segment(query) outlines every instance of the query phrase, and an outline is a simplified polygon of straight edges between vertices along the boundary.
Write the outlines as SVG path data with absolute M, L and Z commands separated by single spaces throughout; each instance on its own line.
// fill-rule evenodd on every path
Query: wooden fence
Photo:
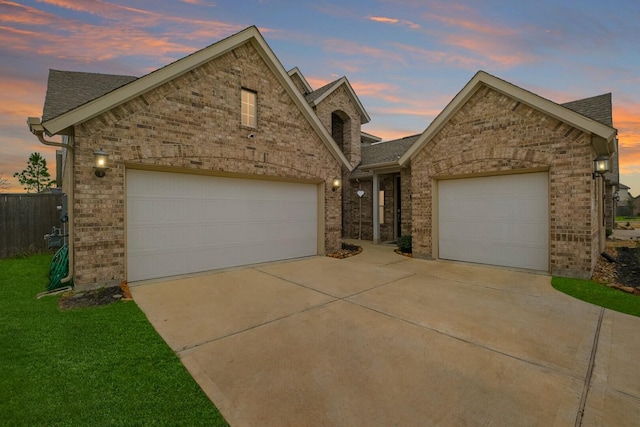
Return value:
M 52 227 L 61 227 L 60 216 L 57 206 L 61 205 L 63 196 L 59 194 L 0 194 L 0 258 L 11 257 L 21 253 L 41 250 L 47 247 L 44 237 L 45 233 L 50 235 Z

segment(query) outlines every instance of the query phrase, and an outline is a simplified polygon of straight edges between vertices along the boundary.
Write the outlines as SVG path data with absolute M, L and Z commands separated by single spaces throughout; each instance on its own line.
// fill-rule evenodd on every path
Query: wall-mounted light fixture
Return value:
M 95 162 L 95 175 L 100 178 L 104 177 L 108 168 L 107 157 L 108 159 L 109 154 L 101 149 L 94 152 Z
M 332 191 L 335 192 L 339 189 L 341 185 L 341 181 L 340 178 L 336 177 L 335 177 L 332 182 Z
M 619 192 L 616 191 L 613 195 L 613 199 L 616 203 L 620 201 L 620 196 Z
M 592 174 L 592 178 L 594 179 L 598 176 L 601 176 L 605 173 L 609 171 L 609 157 L 601 155 L 594 159 L 594 170 Z

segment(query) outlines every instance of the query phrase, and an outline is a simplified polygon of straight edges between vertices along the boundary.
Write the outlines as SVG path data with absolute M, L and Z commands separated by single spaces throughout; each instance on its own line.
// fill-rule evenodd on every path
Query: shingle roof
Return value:
M 612 93 L 608 93 L 591 97 L 562 104 L 561 105 L 587 117 L 599 122 L 608 126 L 613 127 L 612 112 Z M 610 163 L 611 171 L 605 174 L 605 177 L 616 184 L 619 180 L 619 167 L 617 141 L 616 143 L 616 152 L 610 156 Z
M 305 94 L 305 98 L 309 104 L 313 104 L 313 102 L 319 98 L 324 94 L 329 91 L 335 86 L 339 84 L 342 78 L 339 79 L 334 81 L 306 95 Z
M 42 121 L 47 121 L 118 88 L 137 79 L 137 77 L 94 73 L 49 70 L 48 86 L 43 111 Z
M 362 143 L 368 145 L 373 144 L 371 143 L 381 142 L 382 138 L 378 137 L 378 136 L 367 133 L 368 132 L 361 131 L 360 134 Z
M 600 95 L 591 97 L 560 104 L 562 106 L 608 126 L 613 127 L 612 114 L 612 102 L 611 93 L 607 93 Z
M 418 134 L 398 139 L 381 142 L 361 147 L 361 156 L 362 154 L 361 164 L 352 172 L 351 177 L 354 178 L 370 176 L 372 172 L 366 171 L 367 167 L 374 165 L 387 163 L 396 162 L 417 139 L 422 134 Z

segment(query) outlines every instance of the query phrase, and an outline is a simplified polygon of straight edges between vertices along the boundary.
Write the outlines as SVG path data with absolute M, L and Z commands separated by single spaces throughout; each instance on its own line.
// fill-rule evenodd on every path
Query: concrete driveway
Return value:
M 363 426 L 416 425 L 575 426 L 640 426 L 640 319 L 584 303 L 553 290 L 548 276 L 455 263 L 415 260 L 396 255 L 390 247 L 365 244 L 363 254 L 343 260 L 317 257 L 141 285 L 132 287 L 133 298 L 232 426 L 307 426 L 336 425 Z

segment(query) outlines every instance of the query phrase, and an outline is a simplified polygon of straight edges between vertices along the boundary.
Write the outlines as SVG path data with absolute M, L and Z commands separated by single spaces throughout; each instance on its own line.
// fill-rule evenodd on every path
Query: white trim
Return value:
M 294 68 L 288 71 L 288 74 L 292 79 L 294 75 L 296 75 L 300 78 L 307 93 L 311 93 L 313 90 L 309 83 L 308 83 L 306 79 L 299 69 L 298 67 L 294 67 Z
M 373 214 L 373 243 L 378 244 L 380 241 L 380 228 L 378 210 L 378 203 L 379 193 L 378 195 L 379 183 L 378 174 L 374 171 L 372 181 L 372 192 Z
M 58 134 L 69 128 L 99 115 L 206 63 L 246 43 L 251 43 L 285 89 L 332 154 L 347 170 L 352 171 L 353 167 L 326 130 L 294 84 L 285 70 L 256 27 L 253 26 L 168 65 L 57 117 L 42 123 L 48 134 L 53 135 Z
M 336 82 L 338 83 L 333 84 L 332 88 L 323 93 L 321 96 L 309 103 L 312 106 L 316 106 L 324 100 L 328 96 L 340 87 L 341 85 L 345 85 L 346 89 L 359 112 L 361 117 L 361 124 L 365 124 L 371 121 L 371 119 L 361 103 L 358 98 L 349 82 L 347 78 L 343 76 Z
M 399 158 L 399 164 L 404 166 L 436 135 L 449 120 L 477 91 L 480 87 L 485 86 L 489 87 L 546 114 L 571 125 L 583 131 L 592 135 L 592 142 L 598 154 L 605 154 L 609 155 L 615 151 L 615 143 L 616 129 L 609 127 L 535 94 L 489 74 L 479 70 L 476 74 L 433 121 L 408 150 Z

